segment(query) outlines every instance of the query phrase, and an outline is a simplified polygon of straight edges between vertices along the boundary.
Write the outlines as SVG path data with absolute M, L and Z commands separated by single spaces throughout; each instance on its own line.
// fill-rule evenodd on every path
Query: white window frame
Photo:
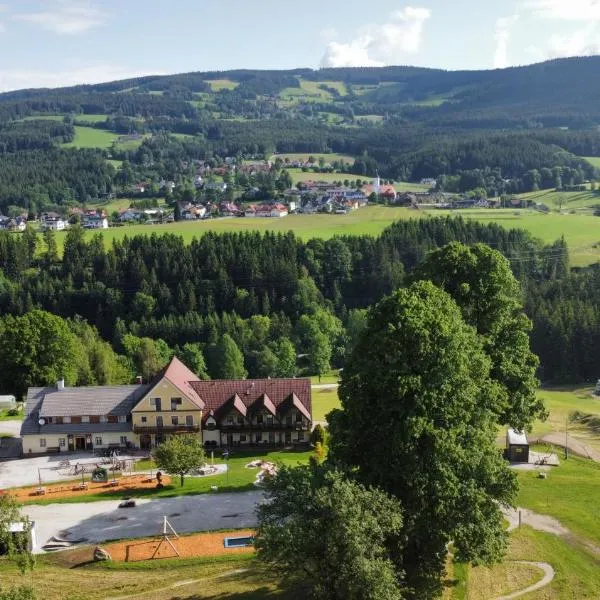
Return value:
M 82 416 L 81 418 L 81 422 L 84 423 L 89 423 L 90 421 L 90 417 L 88 416 Z
M 64 438 L 59 438 L 59 447 L 62 448 L 66 447 L 66 439 Z
M 71 422 L 71 418 L 70 416 L 66 416 L 64 417 L 63 418 L 63 424 L 70 424 Z
M 101 446 L 103 445 L 103 441 L 101 436 L 95 436 L 94 441 L 95 442 L 94 445 L 97 446 Z
M 47 443 L 46 438 L 39 438 L 39 444 L 41 448 L 45 448 L 47 447 Z
M 126 415 L 119 415 L 118 418 L 118 422 L 121 423 L 126 423 L 126 419 L 127 419 Z

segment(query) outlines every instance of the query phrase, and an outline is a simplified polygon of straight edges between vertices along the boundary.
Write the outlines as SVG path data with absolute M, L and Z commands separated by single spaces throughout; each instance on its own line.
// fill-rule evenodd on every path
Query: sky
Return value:
M 50 87 L 115 80 L 142 75 L 249 68 L 266 69 L 274 68 L 412 65 L 456 70 L 502 68 L 560 57 L 600 53 L 600 0 L 413 0 L 406 2 L 395 0 L 292 0 L 65 0 L 0 0 L 0 91 L 32 87 Z

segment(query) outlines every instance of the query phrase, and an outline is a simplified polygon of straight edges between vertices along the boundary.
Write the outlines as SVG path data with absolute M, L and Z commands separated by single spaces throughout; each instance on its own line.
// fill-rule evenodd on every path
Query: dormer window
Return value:
M 272 425 L 273 423 L 273 415 L 269 414 L 268 414 L 266 418 L 267 423 L 268 425 Z
M 229 414 L 227 417 L 226 422 L 228 425 L 233 425 L 234 422 L 233 415 Z
M 257 424 L 263 424 L 263 414 L 261 413 L 260 412 L 257 416 Z

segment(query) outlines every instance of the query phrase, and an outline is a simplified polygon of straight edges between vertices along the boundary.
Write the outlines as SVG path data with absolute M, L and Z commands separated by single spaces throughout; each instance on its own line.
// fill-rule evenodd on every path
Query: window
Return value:
M 302 414 L 299 412 L 297 412 L 296 415 L 296 423 L 301 423 L 302 421 Z
M 71 423 L 71 418 L 69 417 L 63 417 L 63 423 L 67 424 Z
M 72 417 L 71 419 L 71 423 L 76 424 L 77 424 L 81 423 L 81 417 Z
M 118 417 L 115 415 L 109 415 L 108 418 L 108 422 L 111 423 L 117 423 L 118 421 Z
M 54 422 L 57 424 L 62 424 L 63 422 L 63 421 L 62 417 L 56 417 Z
M 90 416 L 90 423 L 96 423 L 96 424 L 100 422 L 100 417 L 96 415 L 97 416 Z
M 267 423 L 268 425 L 272 425 L 273 423 L 273 415 L 269 414 L 268 414 L 266 418 Z
M 286 418 L 286 424 L 289 426 L 293 425 L 292 424 L 292 417 L 291 415 L 287 415 Z
M 45 448 L 46 446 L 46 438 L 40 438 L 39 441 L 40 447 Z
M 171 419 L 171 423 L 173 426 L 177 426 L 179 423 L 179 418 L 176 416 L 172 416 Z
M 59 446 L 60 448 L 64 448 L 66 445 L 66 439 L 64 438 L 59 438 Z
M 242 425 L 244 424 L 244 420 L 243 416 L 238 416 L 237 419 L 237 423 L 238 425 Z
M 226 422 L 229 425 L 233 425 L 234 421 L 233 419 L 233 415 L 229 414 L 227 417 Z
M 174 411 L 178 409 L 176 408 L 182 404 L 182 398 L 178 397 L 174 398 L 171 398 L 170 403 L 171 401 L 171 410 Z
M 84 423 L 89 423 L 90 421 L 90 417 L 88 416 L 82 416 L 81 418 L 81 422 Z
M 194 420 L 192 415 L 187 415 L 186 418 L 186 425 L 189 426 L 193 426 L 194 424 Z
M 156 411 L 161 411 L 161 398 L 150 398 L 150 405 L 155 407 Z
M 127 445 L 128 441 L 127 436 L 120 436 L 120 441 L 121 445 Z
M 118 422 L 121 423 L 126 423 L 127 418 L 126 415 L 121 415 L 119 416 L 118 417 Z
M 262 413 L 257 415 L 257 424 L 263 424 L 263 415 Z
M 256 433 L 256 442 L 258 443 L 262 443 L 262 433 Z
M 156 426 L 160 428 L 163 427 L 163 417 L 161 416 L 157 416 L 156 419 Z
M 97 446 L 101 446 L 102 444 L 102 437 L 98 436 L 96 436 L 95 439 L 95 445 Z
M 299 442 L 303 442 L 304 440 L 304 432 L 298 432 L 298 438 L 297 438 Z
M 142 416 L 141 418 L 141 422 L 143 423 L 147 423 L 147 418 L 146 416 Z
M 274 432 L 269 432 L 269 443 L 273 444 L 274 442 L 275 444 L 275 436 Z
M 246 435 L 241 434 L 240 437 L 240 442 L 246 442 L 247 440 Z
M 108 417 L 106 416 L 100 416 L 100 423 L 107 423 L 108 421 Z

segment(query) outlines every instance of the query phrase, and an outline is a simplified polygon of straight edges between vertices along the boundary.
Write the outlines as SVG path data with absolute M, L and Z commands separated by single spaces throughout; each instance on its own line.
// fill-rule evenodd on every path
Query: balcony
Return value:
M 223 423 L 219 424 L 213 429 L 219 429 L 223 431 L 239 432 L 248 431 L 311 431 L 311 426 L 307 423 L 269 423 L 263 422 L 265 423 L 249 423 L 239 424 L 235 423 L 231 424 Z
M 179 425 L 149 426 L 133 425 L 133 432 L 139 434 L 166 434 L 189 433 L 197 433 L 201 430 L 199 425 L 188 425 L 183 424 Z

